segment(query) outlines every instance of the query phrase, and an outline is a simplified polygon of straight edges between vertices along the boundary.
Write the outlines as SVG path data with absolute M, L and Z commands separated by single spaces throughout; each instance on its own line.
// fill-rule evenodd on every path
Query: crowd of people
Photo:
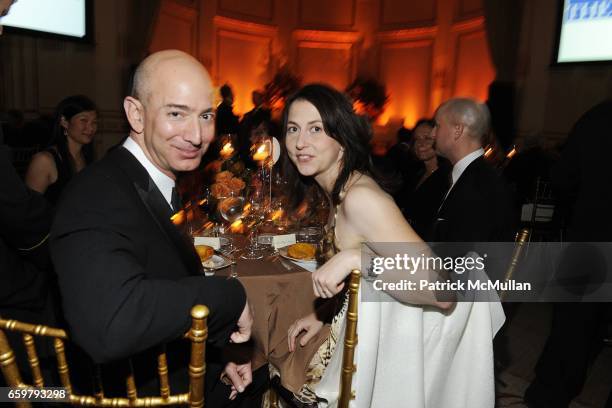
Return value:
M 254 108 L 240 119 L 233 111 L 233 91 L 227 83 L 220 88 L 222 103 L 215 108 L 212 81 L 201 63 L 184 52 L 169 50 L 149 55 L 136 69 L 131 90 L 122 103 L 130 129 L 126 139 L 94 163 L 92 144 L 97 128 L 96 104 L 83 94 L 67 97 L 57 105 L 51 144 L 33 156 L 23 181 L 12 166 L 4 143 L 0 151 L 0 268 L 0 316 L 66 328 L 74 345 L 70 355 L 81 360 L 83 373 L 89 363 L 104 365 L 107 396 L 121 393 L 125 359 L 131 356 L 140 395 L 153 395 L 159 389 L 154 376 L 157 347 L 164 344 L 173 364 L 169 367 L 170 386 L 174 392 L 187 391 L 188 348 L 181 338 L 190 325 L 189 310 L 198 303 L 209 307 L 206 383 L 207 406 L 261 406 L 263 392 L 269 387 L 271 375 L 281 375 L 277 385 L 292 407 L 333 406 L 338 394 L 339 365 L 335 364 L 344 335 L 343 324 L 347 314 L 346 278 L 354 268 L 372 275 L 363 262 L 363 244 L 373 243 L 374 256 L 393 256 L 397 253 L 374 244 L 396 242 L 423 246 L 425 242 L 512 242 L 519 225 L 513 192 L 500 171 L 487 161 L 483 147 L 491 122 L 488 106 L 466 98 L 452 98 L 438 107 L 433 118 L 420 120 L 387 155 L 383 166 L 376 166 L 369 149 L 373 134 L 367 119 L 356 114 L 348 96 L 326 85 L 308 84 L 286 99 L 280 124 L 275 122 L 259 91 L 252 94 Z M 286 356 L 253 371 L 250 362 L 237 359 L 227 350 L 252 338 L 253 314 L 241 280 L 205 276 L 191 240 L 170 221 L 178 209 L 177 180 L 184 173 L 199 169 L 216 136 L 235 133 L 239 153 L 248 164 L 251 146 L 263 137 L 274 136 L 282 140 L 282 165 L 292 206 L 298 206 L 310 190 L 318 190 L 329 202 L 330 214 L 323 240 L 325 262 L 312 274 L 312 290 L 321 301 L 316 312 L 302 317 L 286 328 Z M 505 322 L 500 301 L 480 302 L 458 301 L 455 292 L 428 288 L 418 291 L 387 291 L 391 301 L 363 307 L 359 329 L 378 335 L 376 344 L 368 344 L 368 336 L 360 337 L 360 346 L 379 356 L 372 371 L 358 377 L 356 406 L 494 407 L 495 397 L 493 338 Z M 610 307 L 582 304 L 580 309 L 561 304 L 555 306 L 555 324 L 526 399 L 535 407 L 564 407 L 580 392 L 592 348 Z M 573 240 L 609 240 L 610 227 L 590 217 L 610 204 L 609 192 L 594 194 L 584 168 L 594 161 L 584 154 L 589 144 L 610 142 L 586 139 L 610 123 L 610 102 L 584 117 L 574 130 L 556 170 L 559 191 L 577 199 L 569 230 Z M 443 271 L 421 270 L 416 275 L 434 284 L 452 278 Z M 393 282 L 406 277 L 396 271 L 380 278 Z M 579 323 L 585 327 L 569 341 L 565 335 Z M 330 333 L 318 342 L 312 341 L 326 325 Z M 74 386 L 86 393 L 88 385 L 77 380 Z M 580 341 L 582 354 L 569 350 Z M 282 376 L 290 370 L 298 375 Z

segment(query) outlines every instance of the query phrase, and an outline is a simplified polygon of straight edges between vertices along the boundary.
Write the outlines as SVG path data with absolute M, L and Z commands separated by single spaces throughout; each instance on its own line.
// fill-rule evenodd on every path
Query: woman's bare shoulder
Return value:
M 40 151 L 32 156 L 31 162 L 30 166 L 45 167 L 54 167 L 56 166 L 54 158 L 52 154 L 48 151 Z
M 377 216 L 382 213 L 394 212 L 397 208 L 392 197 L 388 194 L 379 186 L 377 182 L 370 177 L 364 175 L 359 178 L 347 191 L 343 199 L 343 209 L 349 218 L 357 217 L 362 219 Z

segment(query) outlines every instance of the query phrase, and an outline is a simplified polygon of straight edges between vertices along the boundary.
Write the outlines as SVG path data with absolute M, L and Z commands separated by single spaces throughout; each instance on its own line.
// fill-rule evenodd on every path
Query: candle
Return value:
M 234 152 L 234 149 L 231 143 L 232 142 L 228 142 L 224 144 L 220 152 L 220 155 L 224 158 L 228 158 L 232 156 Z
M 262 161 L 266 160 L 269 156 L 269 154 L 266 143 L 262 143 L 253 154 L 253 160 L 258 161 Z

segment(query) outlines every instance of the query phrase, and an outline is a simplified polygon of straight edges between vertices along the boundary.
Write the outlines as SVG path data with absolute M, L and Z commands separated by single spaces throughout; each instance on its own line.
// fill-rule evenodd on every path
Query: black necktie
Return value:
M 181 209 L 181 203 L 179 195 L 175 187 L 172 188 L 171 199 L 171 204 L 173 208 L 174 211 L 177 212 Z

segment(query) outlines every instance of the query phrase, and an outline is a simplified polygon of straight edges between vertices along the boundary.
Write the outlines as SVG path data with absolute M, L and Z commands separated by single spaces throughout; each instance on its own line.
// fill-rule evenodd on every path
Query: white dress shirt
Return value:
M 162 194 L 167 203 L 172 207 L 171 201 L 172 199 L 172 191 L 175 186 L 175 181 L 167 175 L 160 171 L 147 157 L 140 146 L 130 137 L 128 137 L 123 144 L 123 147 L 131 153 L 141 164 L 146 170 L 153 181 Z

